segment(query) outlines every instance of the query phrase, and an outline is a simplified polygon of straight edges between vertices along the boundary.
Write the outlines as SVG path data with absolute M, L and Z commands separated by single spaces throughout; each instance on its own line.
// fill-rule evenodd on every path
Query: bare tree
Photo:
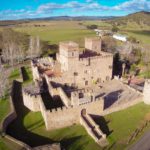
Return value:
M 27 36 L 26 36 L 21 33 L 16 32 L 11 29 L 4 29 L 2 33 L 2 44 L 3 44 L 2 48 L 2 52 L 3 58 L 5 61 L 6 62 L 10 63 L 10 65 L 14 66 L 14 62 L 20 62 L 20 60 L 22 61 L 25 57 L 25 52 L 27 48 L 27 38 L 28 40 Z
M 42 51 L 41 48 L 41 44 L 40 40 L 38 36 L 36 37 L 32 37 L 31 35 L 29 43 L 28 57 L 31 58 L 37 57 L 41 55 Z
M 1 58 L 0 61 L 0 98 L 4 97 L 6 93 L 6 91 L 8 84 L 8 76 L 7 71 L 4 67 L 1 62 Z

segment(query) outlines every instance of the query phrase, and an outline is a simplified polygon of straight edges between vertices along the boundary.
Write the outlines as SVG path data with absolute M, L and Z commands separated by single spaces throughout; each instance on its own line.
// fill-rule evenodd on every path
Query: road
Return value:
M 150 150 L 150 131 L 149 131 L 143 135 L 138 141 L 129 148 L 129 150 Z

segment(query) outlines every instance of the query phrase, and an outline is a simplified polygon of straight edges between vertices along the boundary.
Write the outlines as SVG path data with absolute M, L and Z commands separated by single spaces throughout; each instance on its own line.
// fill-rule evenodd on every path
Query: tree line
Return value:
M 9 28 L 4 28 L 0 33 L 0 51 L 1 59 L 3 63 L 6 63 L 12 66 L 17 63 L 19 63 L 23 61 L 28 58 L 38 57 L 42 55 L 43 52 L 44 54 L 46 43 L 40 40 L 38 36 L 36 37 L 32 37 L 28 35 L 18 32 L 15 31 Z
M 27 59 L 31 59 L 36 57 L 40 57 L 46 50 L 48 45 L 47 46 L 47 42 L 44 42 L 40 40 L 38 36 L 36 37 L 32 37 L 28 35 L 18 32 L 17 32 L 10 28 L 5 28 L 1 31 L 0 32 L 0 99 L 5 96 L 7 88 L 8 88 L 8 80 L 10 72 L 9 71 L 13 69 L 14 65 L 18 64 L 26 60 Z M 6 66 L 10 66 L 10 68 L 6 68 Z

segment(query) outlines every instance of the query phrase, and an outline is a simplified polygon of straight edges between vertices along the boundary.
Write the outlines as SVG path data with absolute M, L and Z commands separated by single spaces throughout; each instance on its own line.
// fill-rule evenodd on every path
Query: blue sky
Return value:
M 120 16 L 139 11 L 150 11 L 150 0 L 70 0 L 72 1 L 66 0 L 37 0 L 0 0 L 0 20 L 14 19 L 31 18 L 43 17 L 56 16 L 62 16 L 66 15 L 73 16 L 82 16 L 80 15 L 89 16 Z

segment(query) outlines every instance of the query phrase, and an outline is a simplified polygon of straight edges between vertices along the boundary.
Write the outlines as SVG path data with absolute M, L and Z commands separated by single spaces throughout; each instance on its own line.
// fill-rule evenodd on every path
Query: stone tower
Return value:
M 143 93 L 144 97 L 144 103 L 149 104 L 150 106 L 150 79 L 147 79 L 145 82 Z
M 72 65 L 71 63 L 74 63 L 79 60 L 79 45 L 77 43 L 70 41 L 68 42 L 61 42 L 59 45 L 59 61 L 61 64 L 61 70 L 64 71 L 69 71 L 71 69 Z
M 95 51 L 93 52 L 100 53 L 101 51 L 101 38 L 99 37 L 93 37 L 89 38 L 85 38 L 85 49 L 88 50 Z

